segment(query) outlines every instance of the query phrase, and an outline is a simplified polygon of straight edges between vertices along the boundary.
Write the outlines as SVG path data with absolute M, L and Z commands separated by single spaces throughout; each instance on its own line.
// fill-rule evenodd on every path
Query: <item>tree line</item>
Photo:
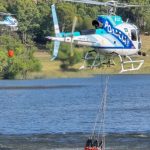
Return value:
M 2 26 L 0 26 L 0 64 L 1 62 L 0 69 L 0 73 L 2 78 L 14 78 L 20 74 L 25 78 L 28 72 L 41 70 L 39 69 L 41 68 L 40 63 L 33 55 L 37 45 L 40 44 L 46 45 L 46 41 L 45 37 L 49 35 L 54 35 L 53 23 L 51 13 L 51 8 L 50 6 L 54 3 L 56 3 L 58 18 L 60 26 L 60 30 L 66 32 L 70 32 L 71 30 L 74 17 L 77 16 L 78 22 L 76 26 L 76 30 L 79 30 L 92 28 L 92 22 L 98 15 L 102 15 L 107 13 L 106 7 L 102 6 L 97 6 L 84 4 L 80 4 L 61 2 L 54 0 L 0 0 L 0 12 L 8 12 L 14 14 L 17 19 L 19 23 L 19 29 L 17 32 L 13 33 L 9 31 L 4 31 Z M 149 8 L 150 4 L 149 0 L 123 0 L 119 2 L 121 2 L 144 5 L 144 7 L 120 9 L 117 10 L 117 14 L 123 17 L 124 22 L 128 19 L 132 23 L 136 24 L 140 28 L 142 32 L 150 31 L 150 10 Z M 80 60 L 81 55 L 77 51 L 73 58 L 69 59 L 69 46 L 62 45 L 61 48 L 66 50 L 59 53 L 59 59 L 63 62 L 62 66 L 72 65 Z M 15 56 L 11 61 L 13 63 L 10 63 L 10 58 L 6 56 L 8 49 L 13 49 L 15 52 Z M 46 47 L 52 48 L 52 43 Z

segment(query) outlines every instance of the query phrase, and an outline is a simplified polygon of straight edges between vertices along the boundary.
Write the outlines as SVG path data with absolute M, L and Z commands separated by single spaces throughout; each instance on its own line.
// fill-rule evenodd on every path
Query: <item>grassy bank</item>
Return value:
M 94 74 L 108 73 L 111 74 L 118 74 L 121 68 L 119 63 L 118 62 L 119 60 L 117 59 L 115 60 L 116 64 L 115 66 L 108 67 L 106 66 L 102 68 L 98 68 L 91 70 L 90 69 L 84 70 L 78 70 L 78 68 L 83 64 L 81 63 L 80 63 L 72 67 L 77 70 L 76 71 L 74 70 L 66 71 L 62 71 L 59 66 L 60 66 L 60 62 L 58 61 L 50 61 L 50 56 L 48 52 L 43 51 L 39 51 L 35 53 L 35 57 L 39 59 L 42 65 L 42 69 L 41 72 L 37 73 L 33 73 L 29 76 L 32 78 L 56 78 L 65 77 L 63 78 L 70 77 L 84 77 L 91 76 Z M 147 54 L 147 56 L 145 57 L 141 57 L 135 59 L 144 59 L 145 61 L 145 62 L 141 69 L 137 71 L 132 72 L 132 75 L 133 74 L 150 74 L 150 36 L 142 36 L 142 51 L 146 52 Z M 127 72 L 127 73 L 131 73 L 131 72 Z

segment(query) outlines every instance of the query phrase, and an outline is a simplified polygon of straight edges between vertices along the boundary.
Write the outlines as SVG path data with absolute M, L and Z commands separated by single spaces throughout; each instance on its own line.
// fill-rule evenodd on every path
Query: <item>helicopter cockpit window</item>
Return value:
M 136 30 L 131 30 L 131 38 L 133 41 L 137 41 L 137 39 Z

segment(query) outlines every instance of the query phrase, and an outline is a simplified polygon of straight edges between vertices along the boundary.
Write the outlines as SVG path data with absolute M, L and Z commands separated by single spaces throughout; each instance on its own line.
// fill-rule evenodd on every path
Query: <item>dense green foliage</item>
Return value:
M 60 67 L 63 71 L 67 71 L 71 69 L 68 67 L 70 67 L 82 60 L 82 52 L 77 49 L 78 48 L 73 47 L 72 52 L 70 50 L 71 45 L 66 44 L 62 43 L 61 42 L 60 48 L 61 46 L 61 51 L 59 51 L 57 59 L 59 59 L 62 63 L 60 66 Z M 48 48 L 52 50 L 54 46 L 54 43 L 52 42 L 49 44 L 47 44 L 47 48 Z M 51 52 L 52 54 L 52 51 Z
M 25 43 L 28 38 L 28 36 L 35 40 L 36 41 L 40 42 L 40 40 L 43 41 L 44 37 L 48 35 L 53 33 L 53 24 L 52 19 L 50 16 L 51 12 L 50 7 L 52 3 L 55 3 L 55 0 L 37 0 L 37 3 L 35 3 L 35 0 L 1 0 L 0 3 L 0 11 L 10 12 L 11 13 L 16 14 L 16 18 L 18 19 L 19 23 L 19 30 L 22 36 L 23 43 L 24 41 Z M 61 3 L 57 3 L 57 11 L 59 19 L 60 27 L 61 31 L 71 31 L 72 23 L 74 16 L 78 16 L 78 22 L 77 29 L 80 29 L 91 28 L 91 21 L 97 17 L 97 15 L 106 14 L 107 12 L 105 7 L 82 4 L 77 3 L 77 4 L 73 3 L 59 2 Z M 128 17 L 129 18 L 131 22 L 135 23 L 140 27 L 144 26 L 145 29 L 149 29 L 150 23 L 149 25 L 150 17 L 150 12 L 149 5 L 148 7 L 119 9 L 117 13 L 118 14 L 122 16 L 125 21 Z M 139 1 L 131 0 L 122 0 L 122 2 L 127 2 L 133 4 L 138 4 L 147 5 L 150 3 L 149 0 L 137 0 Z
M 15 37 L 17 38 L 12 38 L 12 36 L 2 34 L 4 35 L 0 36 L 0 67 L 1 77 L 2 77 L 6 79 L 13 79 L 17 76 L 24 79 L 27 77 L 28 72 L 37 71 L 41 70 L 40 69 L 40 63 L 33 57 L 34 49 L 36 49 L 32 46 L 33 47 L 27 47 L 23 44 L 21 42 L 17 36 Z M 8 50 L 10 50 L 11 48 L 14 52 L 14 56 L 13 57 L 9 57 L 8 54 Z
M 25 77 L 28 72 L 38 70 L 40 69 L 39 63 L 37 61 L 33 56 L 34 48 L 29 48 L 25 45 L 35 45 L 32 43 L 42 44 L 46 44 L 45 36 L 54 35 L 53 22 L 51 16 L 51 12 L 50 7 L 52 3 L 56 3 L 56 0 L 35 0 L 19 0 L 0 0 L 0 11 L 14 13 L 16 17 L 19 22 L 19 31 L 15 34 L 11 35 L 9 32 L 5 33 L 0 36 L 0 50 L 1 48 L 0 55 L 0 69 L 1 75 L 5 78 L 13 78 L 19 74 Z M 76 15 L 78 18 L 78 23 L 75 30 L 87 29 L 88 28 L 93 28 L 91 23 L 93 19 L 94 19 L 99 15 L 106 14 L 108 10 L 104 7 L 100 6 L 94 6 L 83 4 L 68 3 L 64 2 L 58 2 L 57 5 L 58 21 L 59 19 L 60 29 L 62 31 L 71 31 L 73 19 Z M 142 31 L 146 31 L 150 32 L 150 0 L 122 0 L 121 2 L 125 2 L 133 4 L 139 4 L 146 5 L 147 7 L 120 9 L 118 9 L 117 14 L 122 16 L 125 22 L 128 18 L 130 22 L 137 24 Z M 63 45 L 61 46 L 62 52 L 61 50 L 58 57 L 62 62 L 61 68 L 66 68 L 76 63 L 80 60 L 81 56 L 80 52 L 75 52 L 75 55 L 72 57 L 70 57 L 70 46 Z M 6 55 L 8 49 L 15 49 L 15 57 L 10 61 Z

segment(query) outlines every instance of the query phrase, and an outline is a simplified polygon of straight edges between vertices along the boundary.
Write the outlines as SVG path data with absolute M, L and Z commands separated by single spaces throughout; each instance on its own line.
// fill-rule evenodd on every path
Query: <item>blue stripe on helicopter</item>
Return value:
M 130 48 L 120 47 L 95 47 L 93 48 L 100 49 L 128 49 Z M 135 48 L 131 48 L 129 49 L 133 49 Z
M 102 16 L 98 17 L 98 20 L 103 23 L 103 29 L 108 33 L 112 35 L 118 40 L 121 42 L 125 49 L 128 49 L 135 48 L 132 42 L 128 37 L 126 34 L 125 34 L 120 30 L 116 28 L 114 28 L 113 23 L 112 25 L 113 20 L 110 21 L 110 18 L 109 18 L 105 16 Z

